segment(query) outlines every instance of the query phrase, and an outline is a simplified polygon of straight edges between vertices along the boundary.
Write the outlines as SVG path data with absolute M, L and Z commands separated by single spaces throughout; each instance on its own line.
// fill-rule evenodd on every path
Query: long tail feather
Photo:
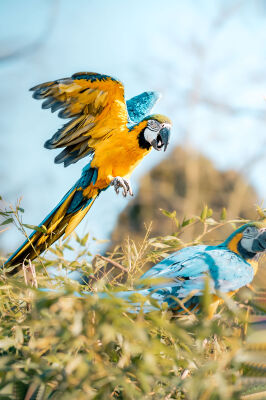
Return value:
M 19 271 L 22 263 L 26 260 L 33 260 L 37 257 L 63 235 L 66 237 L 72 232 L 85 216 L 98 196 L 100 191 L 93 186 L 97 178 L 97 170 L 86 167 L 84 168 L 82 176 L 72 188 L 62 199 L 59 203 L 39 225 L 42 231 L 34 231 L 28 238 L 12 255 L 3 266 L 7 268 L 18 265 L 9 274 L 14 274 Z M 90 195 L 85 197 L 83 195 L 83 189 L 91 185 Z

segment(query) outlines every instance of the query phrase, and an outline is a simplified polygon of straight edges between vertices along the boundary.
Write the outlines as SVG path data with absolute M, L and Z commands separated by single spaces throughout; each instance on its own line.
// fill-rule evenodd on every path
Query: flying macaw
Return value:
M 200 306 L 200 297 L 204 289 L 206 275 L 210 276 L 210 291 L 212 294 L 212 301 L 209 310 L 210 319 L 216 311 L 217 307 L 224 301 L 217 296 L 216 290 L 231 296 L 234 294 L 242 287 L 250 283 L 253 279 L 257 271 L 259 258 L 262 253 L 266 250 L 266 223 L 256 222 L 252 222 L 242 226 L 233 233 L 222 243 L 216 246 L 199 245 L 186 247 L 172 254 L 153 267 L 140 277 L 140 281 L 148 280 L 150 287 L 144 288 L 140 283 L 140 287 L 135 290 L 120 292 L 115 292 L 113 295 L 128 301 L 138 311 L 140 307 L 140 303 L 134 301 L 134 295 L 139 294 L 155 299 L 159 304 L 167 303 L 169 309 L 182 312 L 186 309 L 193 311 L 199 310 Z M 148 312 L 156 309 L 148 300 L 142 304 L 144 312 Z M 99 297 L 108 297 L 109 293 L 98 293 Z M 184 309 L 180 304 L 177 299 L 184 301 Z
M 55 159 L 55 163 L 64 163 L 64 167 L 76 162 L 85 156 L 89 156 L 89 162 L 83 170 L 80 178 L 45 219 L 38 225 L 44 229 L 34 231 L 6 262 L 4 267 L 18 266 L 12 270 L 12 274 L 16 273 L 20 268 L 24 260 L 33 260 L 64 234 L 64 239 L 72 232 L 85 216 L 100 193 L 112 185 L 118 194 L 121 187 L 124 196 L 133 195 L 129 179 L 132 172 L 139 163 L 153 148 L 158 151 L 168 148 L 171 124 L 170 119 L 162 115 L 147 115 L 151 110 L 159 96 L 156 92 L 145 92 L 133 98 L 126 103 L 124 96 L 124 88 L 122 83 L 112 77 L 95 73 L 82 72 L 74 74 L 71 78 L 61 79 L 38 85 L 32 88 L 34 98 L 44 100 L 42 108 L 51 108 L 52 112 L 59 110 L 59 118 L 72 118 L 45 143 L 47 149 L 65 148 Z

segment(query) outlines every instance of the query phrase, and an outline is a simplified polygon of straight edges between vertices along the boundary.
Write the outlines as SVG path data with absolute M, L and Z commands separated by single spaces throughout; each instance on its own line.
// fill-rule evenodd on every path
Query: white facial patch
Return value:
M 155 139 L 156 139 L 159 132 L 161 128 L 161 124 L 158 121 L 154 120 L 149 120 L 146 128 L 144 131 L 144 137 L 146 141 L 150 143 Z
M 252 247 L 254 239 L 255 238 L 242 238 L 241 240 L 241 244 L 244 249 L 249 252 L 252 252 Z
M 241 244 L 244 249 L 249 252 L 252 252 L 252 247 L 254 239 L 259 235 L 259 232 L 257 228 L 255 227 L 248 227 L 243 233 L 243 237 L 241 240 Z
M 144 131 L 144 137 L 146 141 L 150 143 L 155 139 L 157 138 L 158 132 L 158 131 L 156 132 L 151 130 L 147 127 Z

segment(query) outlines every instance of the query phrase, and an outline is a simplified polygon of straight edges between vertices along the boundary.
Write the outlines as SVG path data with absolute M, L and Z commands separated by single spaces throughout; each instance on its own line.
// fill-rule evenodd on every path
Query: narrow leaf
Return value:
M 23 226 L 32 230 L 39 231 L 37 232 L 47 233 L 47 229 L 42 225 L 43 226 L 37 226 L 29 224 L 22 224 Z
M 7 219 L 0 224 L 1 225 L 5 225 L 13 222 L 13 218 L 9 218 Z

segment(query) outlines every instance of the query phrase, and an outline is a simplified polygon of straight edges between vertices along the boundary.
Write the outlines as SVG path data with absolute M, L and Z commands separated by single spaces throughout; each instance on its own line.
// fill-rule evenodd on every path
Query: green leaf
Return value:
M 64 242 L 63 247 L 66 248 L 71 251 L 74 251 L 75 249 L 66 243 L 65 244 Z
M 162 214 L 168 217 L 172 218 L 172 213 L 166 210 L 162 209 L 159 210 L 163 213 Z
M 0 211 L 0 215 L 5 216 L 5 217 L 9 215 L 9 213 L 7 212 Z
M 181 225 L 183 227 L 184 227 L 191 224 L 195 221 L 195 218 L 192 218 L 188 219 L 184 219 Z
M 203 223 L 206 219 L 208 215 L 208 207 L 209 206 L 205 205 L 201 213 L 200 218 L 202 222 L 203 220 Z
M 166 236 L 164 236 L 163 239 L 165 241 L 176 241 L 181 242 L 181 241 L 178 237 L 170 235 Z
M 226 208 L 223 208 L 220 216 L 220 220 L 222 221 L 226 220 L 227 216 L 227 213 Z
M 72 234 L 77 242 L 80 244 L 81 244 L 81 240 L 75 230 Z
M 266 217 L 266 209 L 263 209 L 259 206 L 257 206 L 256 209 L 256 211 L 260 219 L 265 219 Z
M 7 219 L 0 224 L 1 225 L 5 225 L 13 222 L 13 218 L 9 218 Z
M 210 218 L 213 214 L 213 210 L 210 208 L 208 208 L 207 217 L 208 218 Z
M 78 253 L 77 258 L 84 256 L 86 253 L 87 255 L 87 250 L 86 249 L 82 250 L 82 251 Z
M 178 228 L 179 228 L 180 224 L 179 221 L 176 216 L 176 212 L 175 210 L 172 212 L 166 211 L 168 210 L 160 209 L 160 211 L 161 211 L 163 215 L 167 216 L 167 217 L 172 219 L 175 223 Z
M 89 236 L 89 231 L 81 240 L 80 242 L 81 246 L 85 246 L 88 240 Z
M 23 226 L 32 230 L 33 230 L 43 233 L 47 233 L 47 230 L 45 226 L 44 225 L 40 226 L 37 226 L 29 224 L 22 224 Z
M 159 248 L 169 248 L 169 245 L 158 242 L 154 242 L 150 244 L 153 246 Z

